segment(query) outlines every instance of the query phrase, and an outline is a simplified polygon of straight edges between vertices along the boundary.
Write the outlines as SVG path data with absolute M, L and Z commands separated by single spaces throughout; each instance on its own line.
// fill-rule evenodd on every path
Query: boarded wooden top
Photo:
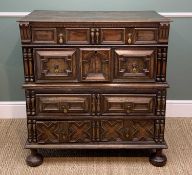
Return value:
M 19 22 L 165 22 L 170 21 L 169 19 L 164 17 L 160 15 L 154 11 L 52 11 L 40 10 L 36 10 L 34 11 L 28 15 L 20 19 Z

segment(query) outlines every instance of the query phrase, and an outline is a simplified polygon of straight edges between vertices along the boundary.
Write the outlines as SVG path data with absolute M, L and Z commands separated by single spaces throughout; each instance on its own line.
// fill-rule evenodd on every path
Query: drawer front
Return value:
M 57 33 L 56 28 L 33 28 L 32 31 L 32 42 L 34 43 L 41 44 L 39 43 L 56 44 L 57 42 Z
M 73 81 L 77 79 L 76 70 L 76 64 L 77 66 L 76 59 L 76 50 L 74 49 L 48 49 L 43 48 L 39 49 L 34 49 L 34 60 L 36 65 L 35 67 L 36 77 L 36 81 L 45 82 L 49 81 L 53 82 L 68 81 Z
M 154 142 L 154 135 L 155 130 L 154 125 L 154 120 L 135 120 L 113 119 L 104 119 L 99 120 L 82 120 L 60 121 L 37 121 L 36 124 L 37 143 L 42 144 L 49 144 L 72 143 L 77 143 L 112 142 L 116 143 L 119 142 L 129 142 L 133 143 Z
M 135 28 L 131 31 L 132 32 L 128 31 L 128 42 L 130 45 L 131 43 L 134 44 L 156 44 L 158 41 L 158 29 L 156 28 Z M 130 39 L 132 40 L 129 41 L 129 39 Z
M 100 115 L 116 115 L 120 116 L 135 115 L 155 115 L 156 95 L 157 94 L 101 94 L 100 99 L 100 106 L 101 112 L 100 110 Z
M 154 121 L 152 120 L 128 120 L 114 119 L 110 119 L 108 120 L 101 120 L 100 135 L 100 141 L 105 142 L 116 142 L 131 141 L 132 143 L 135 142 L 150 141 L 154 141 Z
M 37 115 L 56 115 L 69 116 L 74 115 L 72 116 L 85 115 L 91 115 L 92 113 L 92 109 L 91 105 L 92 103 L 92 99 L 91 95 L 87 94 L 36 94 L 36 105 Z
M 90 42 L 90 29 L 88 28 L 67 28 L 65 29 L 66 33 L 66 44 L 89 44 Z
M 86 48 L 84 49 L 80 49 L 80 60 L 81 66 L 81 81 L 91 82 L 92 81 L 109 81 L 111 73 L 110 74 L 111 64 L 111 50 L 107 48 Z
M 125 44 L 125 29 L 123 28 L 101 28 L 101 44 Z
M 57 42 L 60 44 L 114 44 L 154 44 L 158 43 L 158 28 L 57 28 L 51 27 L 53 28 L 32 28 L 31 32 L 32 34 L 32 43 L 43 44 L 57 44 Z
M 45 144 L 64 143 L 87 143 L 92 141 L 92 122 L 89 120 L 84 120 L 82 121 L 37 121 L 36 124 L 37 142 L 40 144 Z
M 151 49 L 147 48 L 142 49 L 138 48 L 134 49 L 129 48 L 131 49 L 116 49 L 115 52 L 115 63 L 114 68 L 115 66 L 114 80 L 117 81 L 155 81 L 156 74 L 155 73 L 156 53 L 156 49 L 152 48 Z

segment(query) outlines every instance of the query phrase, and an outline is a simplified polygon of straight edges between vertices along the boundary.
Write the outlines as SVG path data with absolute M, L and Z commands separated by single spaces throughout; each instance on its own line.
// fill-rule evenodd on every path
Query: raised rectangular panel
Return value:
M 42 48 L 38 49 L 34 49 L 34 58 L 36 66 L 35 67 L 36 77 L 36 81 L 41 82 L 47 82 L 51 81 L 55 82 L 68 81 L 75 81 L 77 78 L 77 74 L 76 76 L 77 71 L 76 58 L 76 50 L 74 49 L 57 49 L 51 48 L 47 49 L 45 48 Z
M 111 49 L 105 48 L 82 48 L 84 49 L 80 49 L 80 55 L 81 73 L 81 81 L 108 81 L 110 80 L 111 70 Z
M 66 44 L 89 44 L 90 42 L 90 29 L 88 28 L 67 28 L 65 29 L 66 33 Z
M 114 81 L 128 81 L 126 82 L 133 81 L 155 81 L 156 73 L 155 73 L 156 53 L 156 49 L 152 48 L 151 49 L 147 48 L 142 49 L 138 48 L 131 48 L 129 49 L 116 49 L 115 52 L 115 66 L 114 77 Z
M 154 142 L 154 121 L 152 120 L 131 120 L 113 119 L 109 119 L 107 120 L 101 120 L 100 135 L 100 140 L 104 142 L 125 142 L 132 141 L 132 143 L 137 142 L 141 142 L 145 141 L 145 142 L 149 141 L 150 142 Z
M 118 115 L 116 116 L 123 115 L 155 115 L 156 95 L 157 94 L 102 94 L 100 100 L 101 105 L 100 106 L 101 112 L 100 110 L 100 115 Z
M 91 115 L 92 109 L 92 102 L 91 95 L 87 94 L 37 94 L 36 97 L 36 103 L 37 115 L 61 115 L 65 116 L 76 115 L 76 116 L 81 115 Z
M 36 123 L 37 143 L 41 144 L 45 144 L 64 143 L 84 143 L 91 142 L 92 140 L 92 123 L 90 120 L 86 120 L 80 121 L 77 120 L 73 121 L 37 121 Z
M 125 42 L 125 29 L 123 28 L 101 28 L 101 44 L 124 44 Z
M 156 28 L 135 28 L 134 31 L 134 44 L 154 44 L 158 42 L 158 29 Z
M 56 28 L 33 28 L 32 31 L 32 41 L 33 43 L 37 43 L 41 44 L 39 43 L 55 44 L 57 43 L 57 41 Z

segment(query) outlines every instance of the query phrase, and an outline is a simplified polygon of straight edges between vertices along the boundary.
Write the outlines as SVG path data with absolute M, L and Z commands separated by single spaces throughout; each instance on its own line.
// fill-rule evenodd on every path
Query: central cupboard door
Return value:
M 110 81 L 111 63 L 111 50 L 108 48 L 82 48 L 84 49 L 80 49 L 80 53 L 81 73 L 81 81 Z

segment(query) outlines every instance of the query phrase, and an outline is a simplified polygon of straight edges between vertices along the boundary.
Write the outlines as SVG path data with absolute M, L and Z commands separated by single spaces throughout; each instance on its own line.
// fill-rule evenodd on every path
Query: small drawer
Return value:
M 37 144 L 50 144 L 73 143 L 88 143 L 101 142 L 105 143 L 106 142 L 112 142 L 117 143 L 121 142 L 123 143 L 130 142 L 135 143 L 133 142 L 139 143 L 144 141 L 150 143 L 154 143 L 154 130 L 155 132 L 154 124 L 154 120 L 142 120 L 108 119 L 102 119 L 98 120 L 76 120 L 56 121 L 50 120 L 52 121 L 36 121 L 36 128 Z
M 133 33 L 133 39 L 132 43 L 135 44 L 156 44 L 158 41 L 158 29 L 156 28 L 134 28 Z M 129 38 L 129 33 L 128 36 Z
M 33 28 L 32 31 L 32 43 L 36 43 L 39 44 L 43 43 L 48 44 L 57 44 L 57 34 L 56 30 L 57 32 L 56 28 Z
M 70 116 L 87 115 L 91 115 L 92 113 L 92 109 L 91 104 L 92 106 L 92 100 L 91 95 L 87 94 L 36 94 L 36 107 L 37 115 L 61 116 Z
M 156 62 L 156 48 L 131 48 L 127 49 L 116 49 L 115 52 L 115 56 L 114 75 L 114 81 L 117 82 L 132 82 L 130 81 L 139 82 L 147 82 L 145 81 L 151 82 L 155 82 L 156 74 L 155 68 Z
M 76 120 L 74 121 L 38 121 L 37 120 L 36 125 L 37 143 L 41 144 L 45 144 L 64 143 L 87 143 L 92 141 L 92 122 L 89 120 Z
M 88 28 L 67 28 L 65 29 L 66 35 L 66 44 L 90 44 L 90 29 Z
M 100 115 L 122 116 L 133 115 L 155 115 L 156 95 L 157 94 L 102 94 L 100 98 L 100 106 L 101 110 Z
M 35 61 L 36 82 L 42 82 L 40 83 L 47 82 L 62 82 L 77 81 L 77 70 L 76 65 L 77 67 L 76 58 L 76 49 L 70 49 L 72 48 L 67 49 L 49 48 L 37 48 L 35 49 L 34 50 L 34 63 Z
M 101 44 L 125 44 L 125 29 L 123 28 L 101 28 Z

